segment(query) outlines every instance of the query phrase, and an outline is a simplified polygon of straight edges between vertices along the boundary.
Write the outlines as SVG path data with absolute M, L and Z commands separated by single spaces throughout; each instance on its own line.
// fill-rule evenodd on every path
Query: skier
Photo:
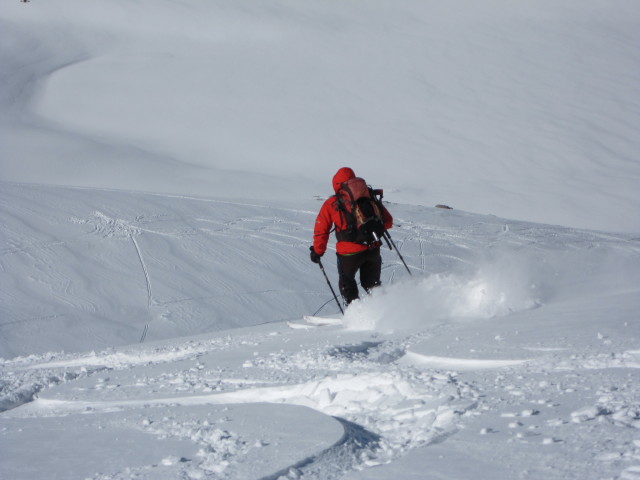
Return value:
M 354 171 L 350 168 L 344 166 L 333 176 L 333 188 L 336 194 L 325 201 L 321 208 L 316 220 L 314 230 L 314 240 L 310 255 L 311 261 L 315 263 L 319 263 L 326 250 L 330 234 L 334 225 L 337 240 L 336 249 L 340 292 L 346 305 L 359 298 L 359 292 L 355 278 L 358 271 L 360 272 L 360 283 L 367 293 L 373 288 L 381 284 L 380 280 L 382 261 L 380 252 L 381 242 L 378 238 L 373 241 L 361 241 L 354 236 L 353 215 L 349 215 L 345 207 L 347 195 L 343 189 L 343 183 L 356 178 Z M 392 216 L 380 202 L 382 222 L 385 230 L 391 228 L 393 223 Z

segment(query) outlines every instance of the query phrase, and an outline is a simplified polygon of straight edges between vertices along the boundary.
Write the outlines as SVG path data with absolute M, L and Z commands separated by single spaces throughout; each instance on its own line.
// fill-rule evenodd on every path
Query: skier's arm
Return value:
M 314 230 L 314 238 L 313 247 L 316 253 L 321 256 L 325 253 L 331 230 L 333 223 L 331 216 L 331 204 L 332 200 L 330 197 L 323 205 L 316 219 Z

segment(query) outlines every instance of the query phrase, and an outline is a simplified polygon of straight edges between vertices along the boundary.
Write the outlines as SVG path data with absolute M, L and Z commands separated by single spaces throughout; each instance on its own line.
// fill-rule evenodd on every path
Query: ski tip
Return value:
M 331 317 L 327 317 L 311 316 L 305 315 L 303 318 L 308 324 L 321 326 L 336 325 L 342 325 L 342 318 Z
M 305 323 L 291 322 L 287 322 L 287 325 L 289 328 L 296 329 L 308 330 L 313 329 L 317 327 L 317 325 L 314 325 Z

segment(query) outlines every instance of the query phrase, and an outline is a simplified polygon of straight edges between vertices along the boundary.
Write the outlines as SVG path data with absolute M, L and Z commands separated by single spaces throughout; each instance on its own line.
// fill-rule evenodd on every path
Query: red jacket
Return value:
M 338 206 L 336 197 L 332 196 L 326 200 L 321 208 L 316 220 L 314 230 L 314 243 L 313 248 L 318 255 L 323 255 L 326 251 L 330 233 L 335 224 L 336 232 L 347 229 L 346 221 Z M 338 254 L 345 255 L 352 254 L 368 250 L 368 246 L 357 243 L 345 241 L 338 241 L 336 245 L 336 250 Z M 355 177 L 353 170 L 347 167 L 343 167 L 337 172 L 333 178 L 333 183 L 334 191 L 337 193 L 342 183 L 350 179 Z M 390 229 L 394 223 L 391 215 L 383 205 L 382 210 L 385 229 Z

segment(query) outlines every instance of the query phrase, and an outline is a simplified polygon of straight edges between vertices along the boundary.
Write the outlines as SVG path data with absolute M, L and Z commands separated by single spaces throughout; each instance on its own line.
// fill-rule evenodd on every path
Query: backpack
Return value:
M 379 242 L 385 231 L 381 208 L 372 190 L 362 178 L 356 177 L 342 183 L 336 194 L 336 201 L 338 208 L 345 217 L 347 228 L 336 232 L 337 241 L 347 241 L 371 246 Z

